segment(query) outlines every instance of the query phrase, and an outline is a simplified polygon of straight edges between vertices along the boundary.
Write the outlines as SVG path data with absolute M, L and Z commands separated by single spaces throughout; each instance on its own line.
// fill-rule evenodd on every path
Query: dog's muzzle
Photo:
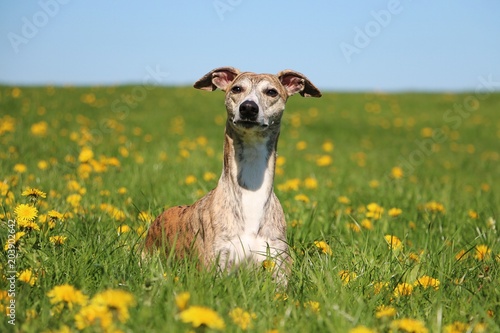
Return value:
M 247 128 L 258 127 L 262 128 L 268 126 L 268 124 L 259 119 L 259 107 L 257 103 L 253 101 L 248 100 L 241 103 L 239 107 L 239 113 L 233 120 L 233 124 Z

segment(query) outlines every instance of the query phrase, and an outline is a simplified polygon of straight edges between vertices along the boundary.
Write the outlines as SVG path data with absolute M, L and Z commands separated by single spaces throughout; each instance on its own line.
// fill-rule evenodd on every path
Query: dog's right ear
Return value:
M 240 72 L 238 69 L 231 67 L 221 67 L 211 71 L 205 75 L 194 84 L 194 88 L 204 90 L 213 91 L 218 88 L 223 91 L 227 90 L 226 89 L 234 79 Z

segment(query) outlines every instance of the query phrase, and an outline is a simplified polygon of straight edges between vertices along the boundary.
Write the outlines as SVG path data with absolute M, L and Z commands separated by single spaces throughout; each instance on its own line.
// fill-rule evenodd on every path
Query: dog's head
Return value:
M 262 130 L 279 127 L 286 102 L 289 96 L 299 93 L 305 97 L 320 97 L 321 93 L 303 74 L 290 70 L 284 70 L 276 75 L 268 74 L 259 74 L 248 72 L 243 72 L 231 67 L 213 69 L 194 84 L 195 88 L 211 91 L 218 89 L 226 92 L 225 102 L 228 115 L 228 121 L 236 128 L 247 130 L 253 129 Z

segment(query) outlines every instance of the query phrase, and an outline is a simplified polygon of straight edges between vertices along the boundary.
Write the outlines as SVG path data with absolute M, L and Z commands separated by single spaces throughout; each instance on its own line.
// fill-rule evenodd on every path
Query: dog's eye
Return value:
M 242 88 L 239 86 L 235 86 L 231 88 L 231 92 L 237 94 L 242 92 Z
M 278 94 L 277 90 L 273 89 L 267 89 L 265 92 L 266 95 L 272 97 L 276 97 Z

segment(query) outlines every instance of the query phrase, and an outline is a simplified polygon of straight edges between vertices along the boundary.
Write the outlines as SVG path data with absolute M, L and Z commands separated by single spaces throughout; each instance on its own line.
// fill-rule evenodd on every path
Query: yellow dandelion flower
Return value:
M 353 328 L 348 331 L 350 333 L 376 333 L 376 330 L 368 328 L 368 327 L 361 325 Z
M 380 182 L 377 180 L 371 180 L 369 183 L 369 187 L 372 188 L 378 188 L 380 186 Z
M 316 162 L 317 166 L 323 167 L 331 165 L 333 160 L 332 161 L 332 157 L 328 155 L 322 155 L 316 159 Z
M 404 318 L 402 319 L 394 320 L 391 324 L 390 326 L 391 330 L 395 331 L 396 332 L 419 333 L 427 333 L 429 332 L 424 323 L 421 321 L 414 319 Z
M 18 226 L 21 228 L 31 230 L 39 231 L 40 229 L 39 225 L 34 221 L 24 220 L 19 220 L 18 222 Z
M 37 216 L 38 212 L 37 208 L 31 205 L 24 204 L 20 204 L 15 208 L 14 212 L 18 221 L 33 221 Z
M 17 173 L 25 173 L 27 170 L 27 168 L 25 164 L 17 163 L 19 164 L 15 164 L 13 168 L 13 171 Z
M 394 179 L 399 179 L 403 178 L 404 174 L 403 169 L 400 167 L 393 167 L 391 170 L 391 177 Z
M 190 185 L 195 183 L 197 182 L 197 178 L 195 176 L 191 175 L 190 175 L 186 177 L 185 182 L 186 185 Z
M 432 213 L 444 213 L 445 211 L 444 205 L 438 202 L 434 201 L 429 201 L 431 202 L 427 202 L 424 206 L 424 209 Z
M 43 121 L 40 122 L 32 124 L 31 129 L 31 134 L 33 134 L 35 136 L 42 137 L 46 135 L 47 134 L 48 126 L 47 122 Z
M 386 241 L 388 245 L 390 250 L 397 251 L 402 249 L 403 247 L 403 245 L 401 241 L 397 236 L 391 235 L 387 234 L 389 235 L 385 235 L 384 238 Z
M 374 293 L 375 294 L 379 294 L 383 289 L 388 287 L 389 285 L 389 283 L 387 282 L 375 282 L 377 283 L 373 283 Z
M 64 215 L 54 210 L 50 210 L 47 214 L 48 217 L 52 220 L 63 220 Z
M 35 274 L 34 275 L 31 269 L 27 269 L 17 274 L 18 278 L 18 280 L 28 284 L 32 287 L 35 283 L 37 279 L 37 278 Z
M 337 199 L 338 202 L 342 204 L 346 204 L 347 205 L 351 203 L 350 199 L 348 197 L 344 196 L 339 196 Z
M 324 241 L 315 241 L 314 244 L 321 252 L 325 254 L 332 255 L 333 253 L 333 252 L 329 245 Z
M 272 271 L 274 268 L 276 264 L 274 260 L 267 259 L 262 262 L 262 267 L 267 271 Z
M 399 283 L 394 290 L 394 296 L 399 297 L 404 296 L 408 296 L 412 294 L 413 290 L 413 286 L 410 284 L 403 282 L 404 283 Z
M 47 295 L 50 299 L 50 303 L 53 304 L 63 303 L 68 305 L 69 308 L 72 309 L 73 305 L 83 305 L 87 303 L 88 297 L 79 290 L 68 284 L 56 286 L 47 293 Z
M 316 301 L 312 301 L 312 300 L 304 303 L 304 307 L 305 307 L 311 310 L 316 313 L 318 313 L 320 310 L 320 303 Z
M 318 186 L 318 182 L 315 178 L 309 177 L 304 180 L 304 186 L 308 189 L 316 189 Z
M 293 178 L 295 179 L 290 179 L 288 180 L 284 183 L 278 185 L 277 188 L 281 191 L 285 191 L 283 192 L 290 191 L 296 191 L 298 190 L 301 183 L 301 180 L 297 178 Z
M 188 292 L 184 292 L 177 294 L 175 297 L 175 302 L 177 307 L 179 311 L 182 311 L 186 309 L 190 298 L 190 293 Z
M 246 330 L 253 327 L 252 320 L 256 319 L 257 317 L 256 313 L 246 311 L 241 308 L 237 307 L 229 312 L 229 315 L 234 323 L 238 326 L 243 330 Z
M 204 173 L 203 178 L 204 181 L 207 182 L 211 181 L 217 178 L 217 175 L 215 173 L 207 171 L 207 172 Z
M 469 218 L 474 219 L 478 219 L 479 217 L 479 216 L 478 212 L 477 212 L 473 210 L 469 210 L 468 213 Z
M 92 298 L 91 303 L 100 306 L 104 306 L 108 308 L 111 312 L 116 312 L 118 320 L 124 324 L 129 318 L 129 307 L 134 306 L 136 303 L 133 295 L 125 290 L 117 289 L 109 289 L 97 294 Z
M 306 149 L 307 147 L 307 142 L 303 141 L 300 141 L 296 143 L 296 150 L 297 150 L 301 151 Z
M 390 317 L 394 317 L 397 313 L 397 309 L 391 306 L 382 305 L 378 307 L 377 306 L 375 317 L 381 319 L 379 318 Z
M 322 149 L 323 151 L 328 153 L 333 151 L 334 149 L 334 145 L 333 143 L 329 141 L 325 141 L 322 145 Z
M 390 210 L 389 208 L 388 214 L 389 216 L 394 217 L 398 217 L 400 214 L 401 216 L 402 210 L 398 208 L 391 208 Z
M 384 211 L 384 208 L 379 205 L 376 203 L 371 203 L 367 205 L 367 211 L 365 214 L 365 215 L 367 218 L 371 218 L 377 220 L 381 218 Z
M 457 321 L 456 321 L 451 324 L 445 326 L 443 332 L 444 333 L 464 333 L 468 331 L 469 329 L 469 324 Z
M 191 323 L 193 327 L 207 326 L 207 327 L 218 330 L 224 330 L 225 326 L 224 320 L 219 316 L 217 312 L 209 308 L 201 306 L 192 306 L 187 309 L 179 313 L 179 317 L 182 322 L 187 323 Z
M 347 228 L 357 233 L 361 232 L 361 228 L 359 224 L 355 223 L 347 223 Z
M 79 155 L 78 160 L 81 163 L 86 163 L 90 162 L 93 158 L 94 157 L 94 153 L 90 147 L 83 147 Z
M 82 330 L 95 324 L 99 324 L 103 331 L 108 331 L 108 329 L 112 328 L 113 322 L 113 315 L 109 308 L 101 304 L 90 303 L 80 309 L 80 311 L 76 314 L 74 318 L 76 327 L 80 330 Z
M 40 160 L 39 162 L 38 160 L 37 166 L 39 169 L 43 171 L 48 169 L 49 168 L 49 164 L 48 162 L 44 160 Z
M 355 279 L 357 278 L 357 274 L 355 272 L 351 272 L 347 270 L 341 270 L 338 274 L 341 279 L 343 283 L 343 285 L 347 285 L 350 281 Z
M 24 190 L 21 195 L 24 196 L 37 199 L 40 198 L 46 198 L 46 193 L 37 189 L 33 188 L 29 188 L 29 189 Z
M 426 275 L 425 275 L 417 279 L 417 281 L 413 284 L 416 286 L 421 286 L 425 288 L 426 289 L 430 287 L 431 287 L 436 290 L 438 290 L 440 285 L 440 281 L 439 280 Z
M 153 221 L 155 218 L 155 216 L 154 216 L 149 213 L 145 211 L 140 211 L 138 215 L 138 219 L 143 222 L 149 223 Z
M 132 229 L 127 225 L 121 225 L 118 227 L 118 231 L 117 231 L 119 235 L 122 234 L 127 233 Z
M 368 230 L 373 230 L 374 227 L 373 226 L 372 222 L 368 219 L 363 219 L 360 224 L 361 224 L 362 227 Z
M 489 258 L 491 254 L 491 250 L 487 245 L 481 244 L 483 245 L 477 245 L 475 248 L 475 252 L 474 257 L 478 260 L 483 261 Z
M 49 240 L 52 244 L 57 245 L 63 245 L 67 238 L 68 237 L 64 236 L 56 235 L 58 236 L 53 236 L 49 237 Z
M 309 203 L 310 201 L 309 197 L 307 195 L 303 194 L 298 194 L 297 195 L 296 194 L 294 198 L 297 202 L 298 201 L 306 203 Z
M 463 250 L 461 250 L 455 255 L 455 259 L 458 261 L 459 260 L 464 259 L 468 257 L 468 252 L 462 249 Z
M 66 199 L 66 200 L 72 207 L 76 208 L 80 206 L 80 204 L 82 197 L 80 194 L 70 194 Z

